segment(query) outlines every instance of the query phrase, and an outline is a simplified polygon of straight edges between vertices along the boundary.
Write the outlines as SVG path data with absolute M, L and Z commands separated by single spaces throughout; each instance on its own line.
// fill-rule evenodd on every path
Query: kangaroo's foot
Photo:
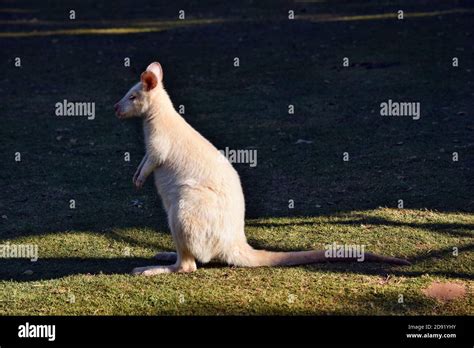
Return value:
M 195 271 L 197 268 L 194 258 L 189 258 L 178 260 L 175 264 L 167 266 L 155 266 L 137 267 L 132 270 L 132 274 L 137 275 L 144 275 L 149 276 L 158 274 L 169 273 L 187 273 Z

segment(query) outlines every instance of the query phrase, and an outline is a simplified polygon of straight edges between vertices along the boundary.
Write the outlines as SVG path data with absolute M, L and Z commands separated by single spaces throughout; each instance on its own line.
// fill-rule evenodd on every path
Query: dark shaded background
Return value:
M 310 216 L 376 208 L 380 206 L 396 207 L 398 199 L 403 199 L 406 208 L 469 212 L 473 211 L 473 135 L 472 108 L 473 38 L 472 34 L 473 4 L 469 1 L 342 1 L 308 2 L 277 1 L 189 2 L 134 1 L 81 1 L 6 1 L 0 6 L 2 78 L 0 84 L 2 126 L 0 130 L 0 212 L 8 217 L 0 220 L 1 238 L 78 228 L 106 229 L 112 226 L 165 225 L 165 219 L 150 180 L 143 192 L 136 194 L 130 181 L 143 153 L 140 121 L 118 122 L 111 107 L 125 93 L 149 62 L 159 60 L 164 68 L 165 84 L 175 105 L 186 105 L 186 120 L 219 148 L 254 148 L 258 150 L 258 167 L 237 164 L 246 196 L 248 217 L 277 216 Z M 96 119 L 55 117 L 53 104 L 63 100 L 96 102 Z M 421 102 L 421 119 L 379 117 L 379 104 L 388 100 Z M 187 20 L 215 20 L 219 22 L 190 24 L 176 20 L 179 9 L 185 9 Z M 123 32 L 81 34 L 74 30 L 122 28 Z M 391 16 L 399 9 L 405 10 L 407 18 L 401 22 Z M 129 33 L 126 28 L 148 28 L 151 32 Z M 66 20 L 69 8 L 76 10 L 76 21 Z M 287 10 L 294 9 L 298 19 L 287 21 Z M 342 57 L 350 57 L 351 68 L 342 68 Z M 12 65 L 16 55 L 23 60 L 20 70 Z M 69 200 L 76 199 L 78 210 L 68 210 Z M 132 68 L 123 67 L 124 56 L 132 59 Z M 123 152 L 130 151 L 132 162 L 123 162 Z M 342 162 L 342 152 L 350 152 L 350 163 Z M 452 68 L 451 59 L 459 56 L 460 67 Z M 288 104 L 295 105 L 295 115 L 287 115 Z M 16 152 L 23 154 L 21 164 L 13 161 Z M 233 57 L 240 57 L 240 68 L 233 68 Z M 459 162 L 451 162 L 453 151 L 459 152 Z M 295 200 L 295 209 L 288 209 L 288 199 Z M 309 144 L 294 144 L 300 139 L 313 141 Z M 132 202 L 138 195 L 142 209 Z

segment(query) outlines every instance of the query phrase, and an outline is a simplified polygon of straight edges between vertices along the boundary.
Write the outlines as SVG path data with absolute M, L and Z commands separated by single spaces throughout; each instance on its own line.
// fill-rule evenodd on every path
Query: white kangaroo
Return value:
M 153 62 L 141 75 L 141 81 L 134 85 L 115 106 L 116 116 L 121 119 L 137 116 L 143 118 L 146 153 L 133 178 L 133 184 L 140 189 L 148 176 L 153 172 L 157 190 L 162 199 L 177 252 L 158 253 L 156 259 L 176 262 L 171 265 L 157 265 L 132 269 L 133 274 L 153 275 L 161 273 L 182 272 L 192 272 L 197 269 L 196 260 L 206 263 L 213 259 L 222 261 L 231 265 L 246 267 L 299 265 L 329 261 L 354 261 L 356 258 L 327 258 L 324 251 L 310 251 L 276 252 L 254 249 L 247 242 L 244 230 L 245 203 L 239 176 L 230 163 L 213 145 L 194 129 L 176 112 L 170 99 L 163 86 L 163 71 L 159 63 Z M 407 260 L 365 253 L 364 260 L 402 265 L 410 264 Z

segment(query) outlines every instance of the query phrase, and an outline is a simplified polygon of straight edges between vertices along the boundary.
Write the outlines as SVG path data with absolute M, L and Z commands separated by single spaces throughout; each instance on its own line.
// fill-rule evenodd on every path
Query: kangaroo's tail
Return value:
M 335 256 L 327 257 L 325 251 L 301 251 L 277 252 L 254 249 L 248 244 L 241 248 L 236 255 L 235 253 L 229 263 L 237 266 L 248 267 L 275 266 L 289 266 L 328 262 L 353 262 L 357 261 L 385 263 L 399 265 L 411 265 L 409 261 L 403 259 L 392 257 L 379 255 L 371 253 L 363 253 L 363 260 L 360 256 L 340 257 Z

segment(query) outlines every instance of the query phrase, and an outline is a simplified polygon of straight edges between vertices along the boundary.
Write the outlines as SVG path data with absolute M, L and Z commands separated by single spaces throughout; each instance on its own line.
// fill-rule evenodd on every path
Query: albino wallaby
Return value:
M 164 205 L 177 253 L 171 252 L 159 253 L 155 258 L 166 261 L 175 261 L 173 265 L 140 267 L 133 269 L 132 274 L 154 275 L 160 273 L 183 272 L 191 272 L 196 270 L 196 260 L 206 263 L 213 259 L 222 261 L 232 265 L 247 267 L 300 265 L 328 261 L 355 261 L 354 257 L 346 258 L 326 257 L 324 251 L 273 252 L 253 249 L 247 242 L 244 230 L 245 203 L 239 176 L 230 163 L 213 145 L 194 129 L 176 112 L 170 99 L 163 86 L 163 71 L 159 63 L 153 62 L 141 75 L 141 81 L 132 87 L 115 106 L 116 116 L 121 119 L 138 116 L 143 118 L 146 153 L 133 178 L 133 184 L 140 189 L 148 176 L 153 172 L 156 187 Z M 409 264 L 407 260 L 364 253 L 365 260 L 403 265 Z

